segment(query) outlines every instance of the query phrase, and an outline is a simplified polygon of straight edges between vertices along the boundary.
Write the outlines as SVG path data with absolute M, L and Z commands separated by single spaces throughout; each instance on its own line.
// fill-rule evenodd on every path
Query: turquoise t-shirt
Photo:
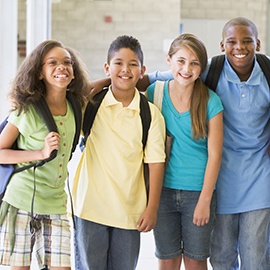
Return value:
M 67 196 L 65 190 L 65 181 L 67 177 L 67 166 L 70 156 L 75 130 L 75 122 L 73 112 L 71 107 L 68 103 L 67 115 L 63 116 L 54 116 L 55 121 L 60 135 L 60 146 L 56 158 L 40 167 L 35 170 L 36 186 L 36 193 L 34 203 L 34 213 L 41 214 L 62 214 L 66 213 L 66 206 Z M 42 149 L 44 145 L 44 140 L 49 131 L 41 118 L 31 105 L 27 113 L 21 113 L 18 117 L 17 112 L 12 112 L 9 117 L 8 121 L 14 125 L 19 129 L 20 134 L 17 141 L 19 149 L 32 150 Z M 34 182 L 34 172 L 32 168 L 13 175 L 9 183 L 3 200 L 19 209 L 31 212 L 31 202 L 33 194 Z M 22 164 L 17 165 L 22 166 L 27 163 Z
M 170 98 L 168 90 L 168 85 L 169 81 L 165 81 L 164 92 L 162 107 L 162 113 L 164 117 L 166 125 L 167 133 L 173 136 L 173 140 L 169 162 L 165 172 L 164 182 L 163 186 L 166 187 L 181 190 L 201 191 L 204 179 L 204 175 L 208 157 L 207 143 L 207 139 L 193 140 L 192 133 L 190 111 L 179 113 L 174 107 Z M 210 95 L 207 107 L 207 119 L 209 120 L 224 109 L 218 96 L 213 91 L 209 90 L 209 95 Z M 148 99 L 153 103 L 153 98 L 155 83 L 149 86 L 147 90 Z

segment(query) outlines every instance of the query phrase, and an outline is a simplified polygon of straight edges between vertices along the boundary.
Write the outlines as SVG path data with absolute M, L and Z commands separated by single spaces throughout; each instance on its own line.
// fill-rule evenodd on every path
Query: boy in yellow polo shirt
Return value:
M 153 104 L 149 103 L 151 115 L 151 123 L 148 133 L 148 137 L 145 149 L 143 151 L 142 138 L 142 124 L 140 114 L 140 95 L 135 86 L 138 80 L 143 77 L 145 70 L 143 63 L 143 53 L 137 39 L 129 36 L 121 36 L 112 42 L 108 52 L 107 61 L 104 65 L 104 70 L 111 79 L 111 85 L 100 106 L 94 121 L 75 175 L 73 190 L 74 206 L 76 224 L 75 237 L 75 261 L 76 269 L 92 269 L 96 270 L 107 269 L 132 270 L 136 268 L 140 245 L 140 232 L 147 232 L 153 229 L 156 223 L 164 170 L 165 155 L 164 151 L 165 129 L 164 119 L 159 111 Z M 150 187 L 147 201 L 143 172 L 143 162 L 149 163 L 149 183 Z

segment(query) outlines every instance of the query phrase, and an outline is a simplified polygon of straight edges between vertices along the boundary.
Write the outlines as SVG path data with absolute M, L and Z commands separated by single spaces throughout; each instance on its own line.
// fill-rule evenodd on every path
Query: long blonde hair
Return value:
M 207 105 L 209 98 L 208 88 L 204 84 L 199 77 L 195 82 L 193 91 L 191 97 L 190 110 L 192 126 L 192 130 L 193 138 L 196 140 L 207 137 Z M 198 39 L 195 35 L 189 34 L 182 34 L 173 41 L 169 49 L 168 54 L 171 58 L 180 48 L 185 47 L 192 51 L 197 57 L 199 61 L 201 69 L 202 74 L 206 68 L 207 64 L 207 52 L 205 46 L 202 41 Z

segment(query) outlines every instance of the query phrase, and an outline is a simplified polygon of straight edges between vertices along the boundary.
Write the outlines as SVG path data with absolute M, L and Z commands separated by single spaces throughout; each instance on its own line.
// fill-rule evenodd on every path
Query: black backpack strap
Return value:
M 83 121 L 82 129 L 84 134 L 84 136 L 81 141 L 80 146 L 81 150 L 83 150 L 86 144 L 87 139 L 91 131 L 92 126 L 96 115 L 100 105 L 104 97 L 108 91 L 108 87 L 105 87 L 102 91 L 98 93 L 93 97 L 94 103 L 90 102 L 89 101 L 85 110 Z
M 148 136 L 148 132 L 150 127 L 151 121 L 151 114 L 150 107 L 148 101 L 148 100 L 141 92 L 140 95 L 140 115 L 142 123 L 142 137 L 143 151 L 145 148 Z M 146 189 L 147 199 L 148 201 L 149 193 L 149 169 L 148 164 L 144 163 L 144 180 Z
M 211 60 L 211 63 L 209 69 L 205 82 L 205 85 L 211 89 L 211 90 L 216 91 L 216 89 L 221 72 L 222 71 L 225 59 L 225 55 L 221 54 L 223 55 L 214 56 Z
M 74 115 L 76 126 L 76 131 L 74 137 L 73 144 L 70 156 L 70 160 L 72 156 L 72 154 L 75 150 L 79 140 L 81 128 L 82 126 L 82 109 L 77 99 L 73 93 L 71 92 L 67 92 L 67 98 L 71 105 L 74 113 Z
M 41 97 L 39 101 L 35 104 L 35 108 L 43 120 L 47 127 L 49 131 L 50 132 L 58 132 L 58 130 L 55 122 L 47 103 L 43 97 Z M 55 151 L 52 151 L 50 157 L 40 162 L 43 162 L 43 164 L 55 158 L 57 154 L 57 150 L 53 150 Z
M 148 131 L 150 127 L 151 121 L 151 114 L 149 105 L 148 100 L 141 92 L 140 94 L 140 114 L 143 128 L 143 132 L 142 139 L 143 149 L 145 148 L 147 140 L 148 135 Z
M 266 55 L 262 54 L 256 54 L 256 57 L 257 61 L 259 64 L 265 76 L 268 83 L 269 88 L 270 90 L 270 60 Z

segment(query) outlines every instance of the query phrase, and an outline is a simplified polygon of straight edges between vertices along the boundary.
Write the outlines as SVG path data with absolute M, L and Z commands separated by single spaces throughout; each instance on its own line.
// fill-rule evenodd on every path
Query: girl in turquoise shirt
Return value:
M 186 269 L 207 269 L 207 259 L 209 255 L 210 236 L 213 226 L 215 211 L 215 201 L 214 190 L 220 166 L 221 161 L 223 134 L 223 127 L 222 114 L 223 108 L 219 97 L 205 86 L 199 78 L 200 74 L 205 70 L 207 63 L 207 54 L 203 43 L 191 34 L 183 34 L 173 41 L 167 55 L 167 60 L 174 78 L 165 82 L 162 111 L 166 123 L 167 133 L 173 137 L 170 158 L 166 169 L 157 222 L 154 232 L 156 247 L 156 255 L 159 259 L 159 270 L 180 269 L 183 257 Z M 153 101 L 155 83 L 147 89 L 148 100 Z

